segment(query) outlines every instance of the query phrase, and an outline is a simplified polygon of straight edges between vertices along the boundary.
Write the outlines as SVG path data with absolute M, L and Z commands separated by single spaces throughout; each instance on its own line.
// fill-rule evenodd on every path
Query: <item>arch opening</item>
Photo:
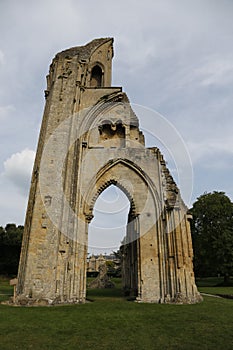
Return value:
M 93 254 L 106 253 L 110 253 L 114 250 L 119 249 L 119 244 L 123 239 L 126 233 L 126 226 L 128 222 L 128 217 L 130 209 L 130 203 L 128 198 L 124 192 L 120 188 L 115 185 L 111 184 L 99 195 L 95 202 L 93 210 L 93 218 L 89 226 L 89 232 L 88 243 L 89 253 Z
M 103 84 L 103 73 L 101 67 L 99 65 L 95 65 L 92 69 L 91 73 L 90 86 L 93 87 L 101 87 Z
M 138 263 L 138 246 L 139 242 L 132 207 L 132 203 L 122 189 L 115 185 L 110 184 L 98 197 L 94 204 L 93 213 L 93 218 L 88 226 L 88 242 L 87 273 L 88 276 L 97 276 L 101 269 L 100 265 L 106 265 L 106 269 L 109 276 L 118 278 L 121 280 L 124 293 L 137 298 L 138 292 L 138 273 L 137 269 Z

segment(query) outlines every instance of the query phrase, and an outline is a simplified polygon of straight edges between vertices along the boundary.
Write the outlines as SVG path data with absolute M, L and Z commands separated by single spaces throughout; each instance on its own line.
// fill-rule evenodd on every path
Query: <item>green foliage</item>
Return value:
M 11 275 L 16 275 L 17 273 L 20 254 L 21 246 L 23 231 L 24 227 L 20 225 L 18 227 L 14 224 L 7 224 L 5 228 L 0 227 L 0 274 Z
M 120 249 L 116 250 L 118 251 L 113 251 L 113 253 L 115 257 L 115 261 L 118 261 L 118 263 L 119 264 L 115 265 L 115 271 L 113 275 L 111 276 L 114 277 L 121 278 L 122 276 L 122 253 Z
M 192 227 L 191 226 L 192 232 L 194 252 L 194 266 L 196 275 L 201 277 L 208 276 L 212 276 L 220 274 L 225 276 L 225 281 L 229 280 L 229 276 L 233 273 L 233 205 L 224 192 L 215 192 L 211 193 L 206 193 L 199 197 L 191 210 L 193 216 Z
M 113 261 L 106 261 L 107 271 L 107 272 L 109 276 L 114 277 L 116 275 L 116 271 L 115 264 Z
M 98 275 L 98 271 L 87 271 L 87 278 L 91 277 L 96 278 Z

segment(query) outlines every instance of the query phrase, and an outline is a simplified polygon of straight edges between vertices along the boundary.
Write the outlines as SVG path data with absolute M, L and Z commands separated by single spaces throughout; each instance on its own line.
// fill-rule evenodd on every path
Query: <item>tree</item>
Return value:
M 24 227 L 20 225 L 18 227 L 14 224 L 7 224 L 5 228 L 0 227 L 0 274 L 12 275 L 16 275 L 17 273 L 20 254 L 22 238 L 23 231 Z
M 115 277 L 116 273 L 115 265 L 113 261 L 108 261 L 110 260 L 106 261 L 107 271 L 108 275 L 112 277 Z
M 209 276 L 220 274 L 224 276 L 224 283 L 229 284 L 231 274 L 233 274 L 233 204 L 224 192 L 219 192 L 215 191 L 212 193 L 205 193 L 198 198 L 191 210 L 193 217 L 192 226 L 191 224 L 194 252 L 194 264 L 196 275 L 200 277 Z

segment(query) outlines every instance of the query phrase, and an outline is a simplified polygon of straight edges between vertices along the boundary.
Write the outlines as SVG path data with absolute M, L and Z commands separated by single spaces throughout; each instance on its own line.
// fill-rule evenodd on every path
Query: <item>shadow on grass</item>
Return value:
M 88 295 L 97 302 L 75 305 L 68 305 L 49 307 L 39 307 L 33 308 L 13 307 L 6 305 L 0 305 L 0 350 L 28 349 L 39 350 L 67 350 L 101 350 L 105 349 L 118 350 L 159 350 L 163 349 L 176 350 L 193 350 L 200 349 L 217 350 L 231 350 L 233 342 L 232 324 L 233 322 L 232 301 L 220 298 L 204 297 L 204 302 L 193 305 L 177 305 L 130 303 L 122 296 L 121 283 L 116 283 L 116 289 L 88 290 Z M 0 285 L 0 291 L 9 291 L 8 280 Z
M 13 296 L 13 287 L 9 285 L 10 277 L 2 276 L 0 276 L 0 302 L 4 301 L 9 300 L 10 297 Z
M 231 281 L 230 286 L 225 286 L 223 277 L 208 277 L 206 278 L 198 278 L 197 277 L 196 282 L 198 289 L 201 293 L 211 294 L 220 296 L 224 298 L 233 299 L 233 283 L 231 278 Z
M 100 289 L 94 288 L 96 289 L 87 288 L 87 301 L 91 301 L 91 302 L 95 301 L 99 300 L 98 301 L 102 300 L 102 301 L 106 300 L 113 301 L 125 301 L 126 299 L 123 292 L 120 278 L 115 278 L 111 280 L 114 282 L 115 286 L 114 288 L 106 288 Z M 88 279 L 88 284 L 91 280 L 92 279 Z

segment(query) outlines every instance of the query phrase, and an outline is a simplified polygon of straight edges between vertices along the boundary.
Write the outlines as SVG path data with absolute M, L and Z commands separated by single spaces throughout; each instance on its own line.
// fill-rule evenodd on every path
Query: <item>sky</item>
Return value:
M 56 53 L 70 47 L 83 45 L 95 38 L 106 37 L 114 37 L 113 86 L 122 86 L 133 104 L 142 106 L 159 114 L 173 127 L 180 136 L 190 156 L 193 173 L 191 198 L 189 206 L 204 192 L 223 191 L 233 200 L 233 183 L 232 179 L 233 161 L 233 120 L 232 116 L 233 104 L 233 0 L 145 0 L 140 2 L 128 0 L 109 1 L 47 0 L 0 0 L 0 7 L 0 144 L 0 227 L 10 222 L 20 224 L 24 223 L 31 173 L 44 106 L 44 93 L 49 66 Z M 112 198 L 107 191 L 101 205 L 111 197 L 110 202 L 124 203 L 122 210 L 126 212 L 125 196 L 116 190 Z M 143 113 L 139 117 L 140 125 L 143 125 Z M 169 160 L 169 156 L 165 150 L 165 158 Z M 173 164 L 168 162 L 168 167 L 173 168 Z M 147 144 L 151 142 L 148 135 Z M 183 192 L 182 184 L 178 184 Z

